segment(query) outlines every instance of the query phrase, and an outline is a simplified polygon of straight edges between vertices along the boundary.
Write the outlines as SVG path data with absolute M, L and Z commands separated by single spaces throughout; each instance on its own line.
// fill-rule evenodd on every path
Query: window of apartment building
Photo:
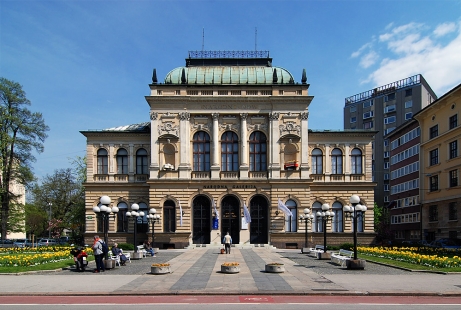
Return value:
M 370 122 L 364 122 L 363 124 L 363 128 L 366 129 L 372 129 L 373 127 L 373 121 L 368 121 Z
M 396 127 L 392 127 L 385 129 L 384 134 L 386 135 L 394 130 Z
M 395 123 L 396 119 L 396 116 L 392 116 L 384 118 L 384 124 L 388 124 Z
M 389 180 L 389 173 L 384 173 L 384 180 Z
M 106 149 L 99 149 L 97 152 L 97 173 L 100 174 L 108 174 L 108 153 Z
M 429 134 L 431 135 L 429 135 L 431 139 L 437 137 L 438 135 L 438 125 L 434 125 L 436 126 L 431 127 L 429 131 L 430 131 Z
M 384 169 L 389 169 L 389 162 L 384 162 Z
M 449 118 L 449 129 L 452 129 L 457 127 L 457 114 L 454 115 Z
M 221 138 L 221 171 L 238 171 L 239 167 L 238 160 L 239 156 L 238 147 L 238 138 L 237 134 L 231 131 L 226 131 Z
M 411 230 L 410 233 L 410 239 L 416 240 L 420 240 L 421 234 L 420 230 Z
M 395 239 L 404 239 L 404 231 L 395 231 L 395 234 L 394 235 Z
M 438 158 L 438 148 L 433 150 L 432 149 L 429 153 L 430 157 L 430 166 L 435 165 L 439 163 Z
M 311 154 L 312 170 L 312 174 L 323 174 L 323 152 L 319 149 L 317 148 L 313 150 Z
M 384 145 L 386 148 L 389 144 L 389 141 L 390 140 L 386 139 L 384 141 Z
M 452 159 L 457 157 L 458 155 L 458 153 L 457 140 L 456 140 L 449 143 L 449 158 Z
M 457 202 L 450 202 L 449 205 L 449 220 L 457 220 Z
M 144 175 L 148 174 L 148 154 L 146 150 L 142 148 L 136 151 L 136 174 L 144 174 Z
M 389 184 L 384 184 L 384 191 L 389 191 Z
M 405 108 L 411 108 L 412 106 L 412 100 L 405 101 L 405 105 L 404 103 Z
M 351 173 L 354 174 L 362 174 L 362 153 L 360 149 L 356 148 L 354 148 L 351 153 Z
M 437 191 L 439 187 L 438 186 L 438 175 L 434 175 L 429 178 L 429 184 L 430 182 L 429 187 L 431 192 L 433 191 Z
M 259 131 L 255 131 L 250 135 L 249 140 L 249 145 L 250 149 L 249 151 L 250 171 L 267 171 L 267 154 L 266 135 Z
M 340 149 L 336 148 L 332 150 L 331 157 L 331 169 L 332 169 L 331 173 L 334 174 L 342 174 L 343 172 L 342 156 L 342 152 Z
M 198 132 L 193 135 L 193 171 L 210 171 L 210 137 L 208 133 L 201 131 Z
M 390 154 L 390 152 L 389 151 L 385 151 L 384 154 L 384 158 L 389 158 Z
M 451 239 L 456 239 L 458 238 L 458 234 L 456 230 L 454 231 L 448 231 L 448 237 Z
M 350 118 L 350 123 L 355 123 L 357 118 L 355 116 L 353 117 Z
M 117 174 L 128 174 L 128 152 L 124 149 L 119 149 L 117 152 L 116 158 L 117 164 Z
M 458 170 L 456 169 L 454 170 L 449 171 L 449 183 L 450 187 L 454 187 L 458 186 Z
M 405 113 L 405 120 L 408 120 L 412 118 L 412 112 L 407 112 L 409 113 Z
M 363 119 L 365 119 L 373 117 L 374 115 L 373 111 L 369 111 L 364 113 L 363 114 Z
M 368 100 L 370 101 L 363 102 L 363 108 L 365 108 L 373 106 L 373 100 Z
M 412 96 L 412 89 L 408 89 L 406 90 L 405 91 L 405 97 Z
M 393 112 L 396 110 L 396 105 L 394 104 L 395 105 L 390 105 L 385 107 L 384 109 L 384 113 L 388 113 Z
M 432 205 L 430 206 L 429 207 L 429 221 L 432 222 L 438 221 L 438 206 L 436 205 Z
M 385 100 L 386 102 L 390 101 L 395 100 L 395 93 L 391 93 L 391 94 L 385 96 Z
M 351 113 L 354 112 L 356 112 L 356 108 L 357 109 L 355 105 L 351 106 L 350 105 L 350 109 L 349 107 Z

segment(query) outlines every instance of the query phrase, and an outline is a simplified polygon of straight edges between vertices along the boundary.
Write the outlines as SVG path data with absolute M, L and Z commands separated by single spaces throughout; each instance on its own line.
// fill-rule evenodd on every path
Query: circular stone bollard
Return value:
M 285 272 L 285 268 L 284 264 L 279 264 L 275 263 L 277 264 L 266 264 L 265 267 L 265 272 L 272 273 L 281 273 Z
M 224 273 L 232 274 L 239 273 L 240 271 L 240 267 L 238 266 L 227 266 L 221 265 L 221 272 Z
M 346 263 L 347 269 L 356 270 L 362 270 L 365 268 L 366 262 L 365 260 L 361 259 L 353 260 L 355 259 L 349 259 L 351 260 L 347 260 Z
M 153 274 L 157 275 L 171 273 L 171 266 L 151 266 L 151 274 Z

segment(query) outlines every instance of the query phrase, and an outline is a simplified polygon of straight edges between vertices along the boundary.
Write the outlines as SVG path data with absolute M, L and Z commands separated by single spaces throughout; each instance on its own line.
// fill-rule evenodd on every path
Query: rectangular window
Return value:
M 386 102 L 390 101 L 395 100 L 395 93 L 393 93 L 385 96 L 385 100 Z
M 384 120 L 384 124 L 388 124 L 395 123 L 396 119 L 396 116 L 389 116 L 391 117 L 386 117 Z
M 389 184 L 384 184 L 384 191 L 389 191 Z
M 456 140 L 449 143 L 449 158 L 452 159 L 457 157 L 458 155 L 457 140 Z
M 437 137 L 438 135 L 438 125 L 436 125 L 430 128 L 430 137 L 431 139 Z
M 350 123 L 355 123 L 356 121 L 356 117 L 351 117 L 350 119 Z
M 406 90 L 405 91 L 405 97 L 412 96 L 412 89 L 408 89 Z
M 374 115 L 373 111 L 369 111 L 364 113 L 363 114 L 363 119 L 365 119 L 373 117 Z
M 385 151 L 384 154 L 384 158 L 389 158 L 390 152 L 389 151 Z
M 386 135 L 391 132 L 395 129 L 395 127 L 391 127 L 386 129 L 385 128 L 384 134 Z
M 457 127 L 457 114 L 454 115 L 449 118 L 449 128 L 452 129 Z
M 366 122 L 363 124 L 363 128 L 366 129 L 372 129 L 373 127 L 373 121 L 369 121 L 371 122 Z
M 386 173 L 384 175 L 384 180 L 389 180 L 389 175 L 390 174 Z
M 354 105 L 352 106 L 350 106 L 350 112 L 353 113 L 351 112 L 356 112 L 356 106 Z
M 450 202 L 449 205 L 449 220 L 457 220 L 457 203 L 455 202 Z
M 389 169 L 389 162 L 385 162 L 384 165 L 384 169 Z
M 405 120 L 408 120 L 412 118 L 412 112 L 407 112 L 409 113 L 405 113 Z
M 438 210 L 437 205 L 432 205 L 430 206 L 429 207 L 429 221 L 431 222 L 438 221 Z
M 405 108 L 411 108 L 412 106 L 412 100 L 408 100 L 410 101 L 406 101 L 405 104 Z
M 458 186 L 458 171 L 456 170 L 453 170 L 449 171 L 449 181 L 450 187 L 454 187 Z
M 390 106 L 386 106 L 384 109 L 384 113 L 388 113 L 393 112 L 396 110 L 396 105 L 388 105 Z
M 363 108 L 367 108 L 368 107 L 373 106 L 373 100 L 370 100 L 363 103 Z
M 439 163 L 438 158 L 438 149 L 433 149 L 435 150 L 430 151 L 430 166 L 435 165 Z
M 385 147 L 389 145 L 389 140 L 387 139 L 384 140 L 384 145 Z
M 437 191 L 438 189 L 438 175 L 434 175 L 436 176 L 431 176 L 430 179 L 430 189 L 431 193 L 433 191 Z

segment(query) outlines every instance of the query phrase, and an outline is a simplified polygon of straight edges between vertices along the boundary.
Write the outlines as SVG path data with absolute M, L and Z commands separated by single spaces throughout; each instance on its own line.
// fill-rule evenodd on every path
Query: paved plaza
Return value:
M 50 272 L 29 273 L 18 275 L 0 275 L 0 295 L 21 294 L 44 294 L 48 295 L 59 294 L 132 294 L 144 295 L 185 294 L 297 294 L 390 295 L 434 295 L 461 296 L 461 274 L 440 274 L 424 272 L 413 272 L 367 262 L 365 270 L 350 270 L 328 261 L 320 260 L 296 250 L 261 248 L 232 248 L 231 254 L 220 254 L 220 248 L 205 248 L 182 250 L 161 250 L 156 257 L 147 257 L 99 274 L 91 273 L 95 262 L 90 263 L 89 269 L 83 273 L 77 272 L 72 268 Z M 151 263 L 171 263 L 172 274 L 154 275 L 150 273 Z M 239 262 L 241 271 L 236 274 L 220 273 L 223 262 Z M 265 273 L 265 264 L 274 262 L 285 264 L 285 273 Z

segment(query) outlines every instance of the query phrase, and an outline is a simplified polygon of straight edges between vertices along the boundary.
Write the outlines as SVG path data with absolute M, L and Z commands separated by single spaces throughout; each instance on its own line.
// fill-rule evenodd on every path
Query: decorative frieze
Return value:
M 179 138 L 179 126 L 174 124 L 173 122 L 166 122 L 161 125 L 158 125 L 158 132 L 159 136 L 166 135 L 172 135 Z
M 279 125 L 280 133 L 281 137 L 282 136 L 290 134 L 300 136 L 301 134 L 301 126 L 298 125 L 294 122 L 288 122 L 282 125 Z

